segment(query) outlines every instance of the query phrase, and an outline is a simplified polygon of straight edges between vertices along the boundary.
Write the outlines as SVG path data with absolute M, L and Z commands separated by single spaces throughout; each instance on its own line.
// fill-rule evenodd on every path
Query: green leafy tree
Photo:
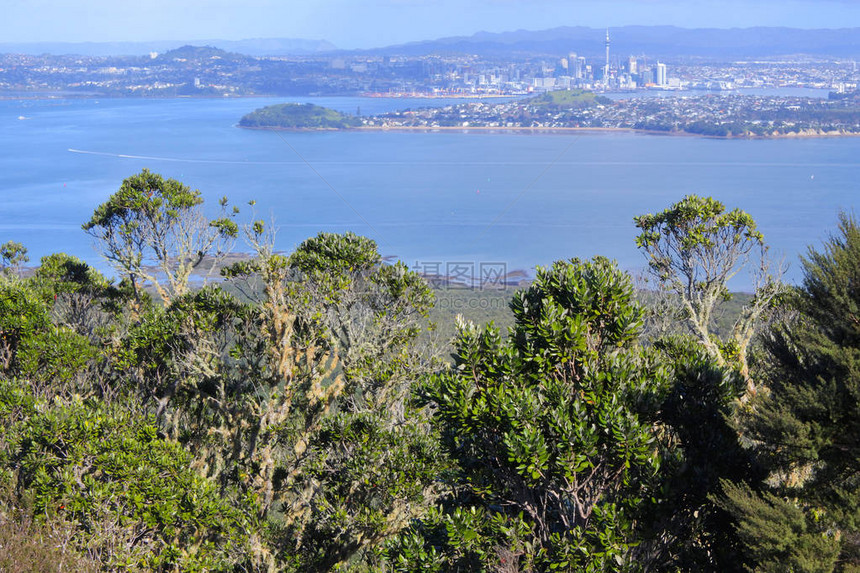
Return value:
M 433 364 L 412 345 L 433 299 L 427 285 L 402 265 L 383 265 L 374 242 L 354 235 L 321 235 L 302 244 L 290 258 L 272 252 L 262 222 L 247 227 L 259 256 L 228 267 L 223 273 L 246 293 L 249 301 L 243 303 L 214 286 L 173 298 L 167 306 L 149 308 L 129 330 L 113 357 L 120 380 L 157 419 L 164 432 L 194 453 L 194 468 L 217 482 L 228 498 L 255 497 L 259 517 L 268 523 L 269 543 L 255 552 L 262 561 L 304 571 L 352 566 L 368 558 L 371 548 L 400 530 L 432 503 L 439 446 L 428 431 L 426 414 L 409 402 L 413 382 Z
M 27 283 L 19 281 L 0 281 L 0 369 L 4 374 L 29 379 L 34 383 L 46 384 L 58 388 L 68 383 L 83 371 L 88 362 L 96 356 L 97 352 L 88 339 L 63 326 L 56 326 L 52 323 L 48 306 Z
M 278 433 L 281 446 L 268 452 L 276 467 L 270 498 L 283 525 L 276 538 L 281 558 L 299 570 L 325 570 L 356 565 L 369 557 L 369 550 L 403 528 L 432 502 L 439 450 L 428 430 L 425 414 L 408 401 L 415 380 L 437 364 L 414 345 L 434 297 L 423 280 L 400 263 L 384 265 L 373 241 L 350 233 L 342 235 L 323 233 L 302 243 L 288 259 L 271 253 L 264 224 L 257 222 L 247 230 L 259 256 L 254 262 L 236 265 L 228 274 L 261 277 L 262 288 L 251 289 L 262 293 L 260 333 L 268 365 L 260 371 L 269 373 L 273 384 L 288 380 L 282 395 L 290 401 L 281 407 L 279 417 L 292 431 Z M 292 365 L 298 356 L 314 376 L 302 375 Z M 259 356 L 259 346 L 251 345 L 245 357 Z
M 97 343 L 101 333 L 109 327 L 114 313 L 110 312 L 111 303 L 122 296 L 120 290 L 114 286 L 99 272 L 76 257 L 61 252 L 43 257 L 30 282 L 32 287 L 50 307 L 53 324 L 65 326 Z
M 860 228 L 852 216 L 842 215 L 838 234 L 830 238 L 822 251 L 811 249 L 804 261 L 804 281 L 792 301 L 800 315 L 775 327 L 764 343 L 768 353 L 763 370 L 770 392 L 754 400 L 742 426 L 771 475 L 764 493 L 754 496 L 744 485 L 726 486 L 726 505 L 731 508 L 745 537 L 751 560 L 763 570 L 791 555 L 795 571 L 860 571 L 860 392 Z M 766 537 L 754 538 L 756 528 L 768 532 Z M 834 546 L 839 554 L 834 561 Z
M 630 278 L 603 257 L 589 261 L 557 262 L 549 269 L 540 269 L 532 286 L 516 295 L 511 305 L 516 322 L 507 341 L 491 326 L 482 330 L 470 324 L 461 324 L 452 369 L 434 378 L 426 389 L 426 399 L 434 405 L 434 420 L 442 434 L 444 450 L 458 463 L 452 478 L 453 493 L 435 524 L 426 520 L 428 542 L 419 546 L 406 535 L 389 547 L 388 558 L 395 563 L 425 562 L 443 570 L 549 570 L 598 571 L 622 569 L 633 539 L 633 515 L 644 499 L 660 462 L 649 422 L 642 417 L 666 383 L 666 373 L 636 346 L 643 311 L 634 301 Z
M 635 242 L 646 255 L 651 270 L 664 288 L 677 295 L 691 332 L 720 365 L 737 364 L 753 392 L 754 386 L 748 375 L 747 351 L 759 321 L 783 290 L 778 276 L 772 275 L 763 237 L 752 217 L 739 209 L 727 211 L 722 203 L 714 199 L 689 195 L 660 213 L 636 216 L 634 220 L 641 232 Z M 714 310 L 718 303 L 729 298 L 728 282 L 744 269 L 753 253 L 759 257 L 753 274 L 756 290 L 755 296 L 739 317 L 728 340 L 720 340 L 711 333 Z
M 62 294 L 85 294 L 96 297 L 102 294 L 109 286 L 110 282 L 95 269 L 76 257 L 62 253 L 56 253 L 42 257 L 40 265 L 34 272 L 34 285 L 44 290 L 48 298 L 56 297 Z
M 421 278 L 401 263 L 383 264 L 374 241 L 352 234 L 322 233 L 302 243 L 288 260 L 296 275 L 286 288 L 299 333 L 306 329 L 316 333 L 320 344 L 339 359 L 340 388 L 334 402 L 335 410 L 321 422 L 319 431 L 309 435 L 306 467 L 296 478 L 294 489 L 312 493 L 308 512 L 297 521 L 300 542 L 297 546 L 300 569 L 327 570 L 336 566 L 346 566 L 367 558 L 368 550 L 405 527 L 411 520 L 423 514 L 435 497 L 435 481 L 440 459 L 438 443 L 431 436 L 425 412 L 409 401 L 415 381 L 439 364 L 415 343 L 434 300 L 431 290 Z M 299 510 L 306 501 L 291 506 Z
M 788 499 L 767 491 L 757 493 L 744 482 L 736 483 L 725 481 L 719 503 L 736 518 L 735 526 L 750 568 L 758 572 L 829 573 L 836 569 L 841 545 L 840 540 L 825 530 L 796 500 Z
M 21 265 L 29 261 L 28 250 L 23 244 L 12 241 L 8 241 L 0 246 L 0 259 L 4 273 L 16 275 L 19 273 Z
M 645 506 L 638 519 L 640 543 L 633 549 L 634 560 L 645 570 L 715 572 L 741 571 L 743 567 L 742 546 L 731 515 L 712 498 L 722 492 L 721 480 L 748 481 L 762 480 L 765 476 L 752 451 L 745 447 L 734 423 L 745 387 L 744 380 L 732 369 L 718 366 L 696 340 L 688 335 L 661 338 L 654 343 L 658 361 L 671 370 L 671 382 L 659 400 L 654 421 L 660 438 L 658 443 L 663 461 L 659 476 L 659 486 L 653 494 L 657 504 Z
M 210 220 L 203 214 L 201 193 L 173 179 L 166 179 L 145 169 L 138 174 L 124 180 L 119 190 L 95 210 L 93 216 L 83 227 L 99 244 L 102 254 L 130 283 L 136 297 L 145 282 L 151 283 L 161 298 L 166 302 L 186 292 L 191 274 L 209 256 L 217 259 L 225 254 L 239 230 L 232 218 L 236 211 L 228 215 L 225 211 L 219 219 Z M 222 209 L 226 209 L 226 199 L 221 200 Z
M 79 400 L 49 402 L 36 399 L 24 384 L 14 380 L 0 381 L 0 421 L 5 429 L 0 445 L 0 480 L 6 493 L 0 505 L 29 511 L 34 519 L 48 517 L 54 522 L 70 525 L 76 532 L 72 542 L 77 549 L 97 558 L 105 569 L 141 570 L 232 571 L 236 566 L 248 564 L 249 530 L 255 526 L 252 506 L 232 506 L 220 497 L 215 486 L 190 469 L 190 457 L 177 444 L 163 440 L 154 424 L 136 417 L 128 411 L 84 404 Z

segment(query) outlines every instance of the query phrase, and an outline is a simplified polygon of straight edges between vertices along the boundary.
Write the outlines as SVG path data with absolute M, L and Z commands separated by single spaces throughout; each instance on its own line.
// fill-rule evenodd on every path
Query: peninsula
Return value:
M 408 109 L 367 117 L 357 117 L 311 105 L 288 104 L 260 109 L 242 119 L 240 127 L 296 129 L 497 130 L 634 130 L 653 133 L 698 135 L 712 137 L 736 137 L 755 138 L 860 135 L 860 94 L 831 94 L 829 98 L 712 94 L 687 97 L 635 97 L 613 100 L 586 90 L 556 90 L 534 97 L 494 103 L 472 102 L 433 108 Z

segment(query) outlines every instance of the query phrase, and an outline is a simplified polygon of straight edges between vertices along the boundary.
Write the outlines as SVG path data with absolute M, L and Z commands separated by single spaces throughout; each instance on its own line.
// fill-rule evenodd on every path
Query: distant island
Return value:
M 241 127 L 314 130 L 347 129 L 452 130 L 633 130 L 642 132 L 728 138 L 762 138 L 860 135 L 860 94 L 833 94 L 827 99 L 802 97 L 738 95 L 706 95 L 691 97 L 610 99 L 586 90 L 556 90 L 532 97 L 497 103 L 473 102 L 434 108 L 408 109 L 367 117 L 357 117 L 310 104 L 283 104 L 260 109 L 244 117 L 239 123 Z
M 258 109 L 242 117 L 238 125 L 245 128 L 287 129 L 294 130 L 324 130 L 347 129 L 362 126 L 362 121 L 358 117 L 346 114 L 330 109 L 312 104 L 287 103 L 268 106 Z

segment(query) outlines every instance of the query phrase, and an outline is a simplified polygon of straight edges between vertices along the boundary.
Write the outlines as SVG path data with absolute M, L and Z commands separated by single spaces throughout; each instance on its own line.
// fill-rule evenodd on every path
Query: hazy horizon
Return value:
M 320 0 L 312 4 L 273 0 L 140 0 L 131 4 L 105 0 L 8 0 L 0 30 L 0 43 L 173 42 L 211 40 L 240 40 L 278 38 L 324 40 L 342 49 L 370 48 L 454 36 L 468 36 L 480 32 L 501 32 L 548 29 L 563 26 L 581 26 L 599 28 L 633 25 L 671 25 L 686 28 L 746 28 L 760 26 L 777 26 L 806 29 L 849 28 L 860 26 L 860 4 L 847 0 L 740 1 L 691 0 L 687 2 L 660 0 L 586 0 L 573 2 L 556 0 L 476 0 L 466 4 L 449 0 L 374 0 L 358 5 L 350 0 Z

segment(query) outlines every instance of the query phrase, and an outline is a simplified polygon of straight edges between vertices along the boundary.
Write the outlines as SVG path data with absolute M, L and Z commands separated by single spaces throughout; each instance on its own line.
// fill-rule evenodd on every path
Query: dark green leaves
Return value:
M 130 282 L 136 298 L 140 299 L 143 283 L 150 282 L 165 303 L 186 292 L 191 273 L 208 257 L 214 259 L 213 264 L 224 257 L 238 234 L 238 226 L 233 219 L 238 211 L 228 212 L 226 199 L 220 200 L 222 216 L 210 221 L 202 212 L 203 199 L 199 190 L 193 190 L 175 179 L 167 179 L 144 168 L 140 173 L 124 180 L 119 190 L 97 208 L 90 220 L 82 226 L 99 243 L 103 256 Z
M 101 558 L 105 567 L 118 568 L 137 567 L 153 570 L 180 568 L 184 570 L 226 570 L 245 559 L 250 522 L 244 514 L 220 497 L 214 485 L 196 474 L 190 467 L 188 454 L 177 445 L 159 438 L 155 427 L 129 413 L 79 403 L 21 403 L 19 385 L 17 381 L 0 381 L 0 420 L 4 427 L 4 439 L 0 445 L 0 469 L 11 473 L 17 493 L 30 498 L 36 515 L 50 515 L 74 525 L 77 530 L 75 541 L 79 548 Z
M 150 172 L 147 168 L 140 173 L 124 180 L 119 190 L 105 203 L 98 207 L 90 220 L 82 226 L 87 231 L 97 227 L 110 228 L 124 228 L 128 233 L 138 220 L 160 221 L 166 219 L 175 219 L 179 217 L 180 212 L 202 204 L 203 200 L 199 191 L 194 190 L 174 179 L 164 179 L 161 175 Z
M 435 378 L 426 397 L 437 405 L 434 417 L 448 452 L 458 463 L 459 508 L 450 516 L 459 526 L 448 531 L 449 547 L 458 551 L 465 547 L 488 568 L 502 556 L 486 547 L 513 547 L 505 532 L 516 523 L 519 551 L 504 558 L 543 570 L 613 570 L 620 567 L 632 529 L 626 515 L 641 502 L 638 493 L 655 473 L 658 463 L 650 429 L 635 413 L 666 380 L 655 378 L 635 346 L 642 312 L 632 300 L 631 280 L 606 259 L 598 258 L 590 262 L 575 260 L 539 270 L 536 280 L 511 303 L 517 321 L 509 339 L 503 341 L 496 329 L 460 325 L 453 368 Z M 466 507 L 499 521 L 498 527 L 487 528 L 484 523 L 465 526 Z

